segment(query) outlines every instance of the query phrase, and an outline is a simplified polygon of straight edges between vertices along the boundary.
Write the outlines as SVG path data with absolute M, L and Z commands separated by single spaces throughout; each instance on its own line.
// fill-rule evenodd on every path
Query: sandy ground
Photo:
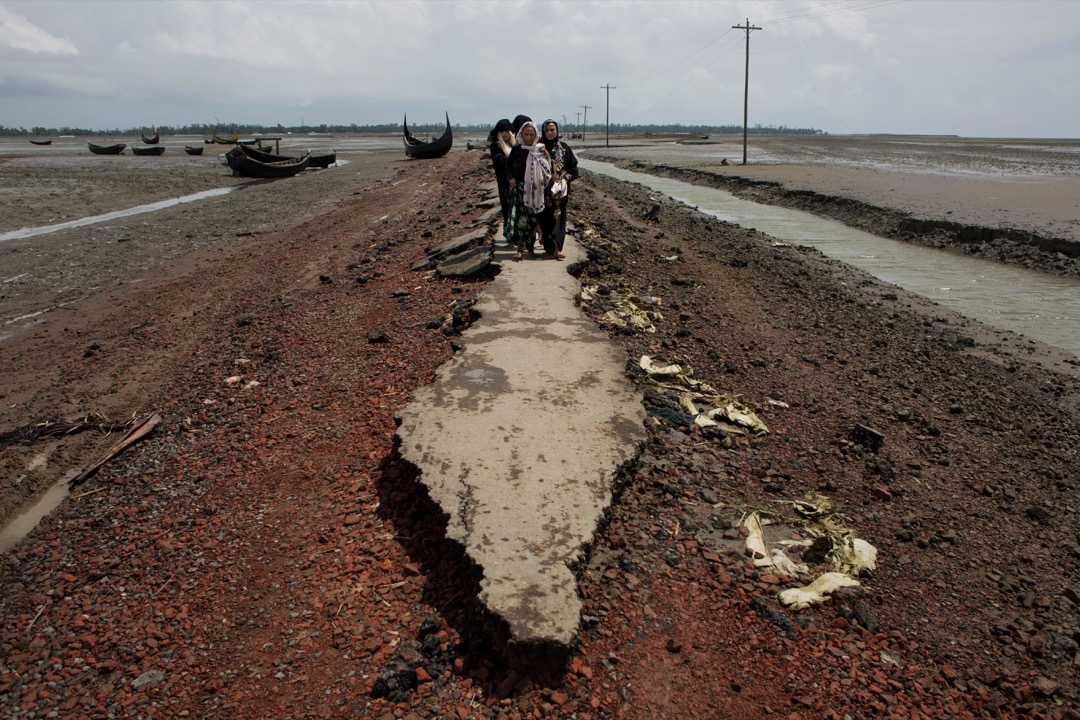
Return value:
M 427 248 L 473 227 L 492 205 L 488 166 L 482 154 L 457 151 L 443 162 L 408 162 L 399 151 L 355 150 L 344 167 L 246 187 L 221 198 L 64 233 L 2 242 L 5 336 L 0 342 L 0 495 L 7 516 L 65 474 L 100 457 L 117 437 L 96 431 L 35 438 L 39 421 L 163 414 L 155 433 L 107 465 L 2 560 L 0 703 L 15 717 L 461 717 L 692 718 L 724 713 L 746 717 L 1076 717 L 1080 538 L 1077 534 L 1077 366 L 1029 361 L 1034 344 L 1013 342 L 805 249 L 774 247 L 762 237 L 666 202 L 656 220 L 644 217 L 650 201 L 641 188 L 590 176 L 575 190 L 571 214 L 591 261 L 573 271 L 606 289 L 665 298 L 656 334 L 610 331 L 627 352 L 627 377 L 647 396 L 649 439 L 580 577 L 585 609 L 581 643 L 554 674 L 507 661 L 498 630 L 477 611 L 475 573 L 443 539 L 440 520 L 393 449 L 394 412 L 462 340 L 428 328 L 484 284 L 441 281 L 409 270 Z M 774 597 L 793 580 L 749 564 L 731 518 L 750 506 L 782 510 L 811 491 L 832 496 L 855 531 L 880 549 L 880 566 L 861 590 L 804 613 L 780 608 Z M 706 383 L 754 401 L 773 432 L 766 438 L 700 432 L 680 424 L 676 407 L 634 368 L 644 353 L 684 359 Z M 130 198 L 170 194 L 120 159 L 98 158 L 93 184 L 115 191 L 79 195 L 80 211 L 51 206 L 55 218 L 125 208 Z M 30 152 L 4 150 L 0 165 L 8 208 L 33 203 L 50 181 Z M 227 170 L 179 160 L 183 193 L 229 183 Z M 880 447 L 856 432 L 858 424 L 883 433 Z M 602 322 L 604 303 L 583 309 Z M 391 338 L 385 345 L 368 340 L 377 329 Z

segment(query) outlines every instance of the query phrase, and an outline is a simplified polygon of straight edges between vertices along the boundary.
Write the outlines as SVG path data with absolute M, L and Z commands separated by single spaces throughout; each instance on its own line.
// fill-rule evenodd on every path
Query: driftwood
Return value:
M 128 431 L 124 436 L 110 447 L 103 456 L 85 469 L 68 484 L 72 487 L 79 485 L 95 473 L 102 465 L 153 430 L 161 421 L 161 416 L 157 412 L 152 415 L 137 419 L 132 422 Z
M 113 422 L 98 413 L 74 420 L 47 419 L 22 426 L 10 431 L 0 433 L 0 448 L 6 447 L 16 443 L 29 444 L 41 439 L 62 435 L 69 435 L 92 429 L 110 432 L 122 430 L 129 426 L 131 422 Z

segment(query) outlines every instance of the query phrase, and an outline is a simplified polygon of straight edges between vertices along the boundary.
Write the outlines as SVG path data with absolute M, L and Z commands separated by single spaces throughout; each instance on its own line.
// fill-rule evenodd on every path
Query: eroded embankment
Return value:
M 959 223 L 944 219 L 915 217 L 906 212 L 873 205 L 851 198 L 786 187 L 780 182 L 758 180 L 660 164 L 604 158 L 610 162 L 634 170 L 728 191 L 743 199 L 801 210 L 832 219 L 875 235 L 940 249 L 944 249 L 1059 276 L 1080 277 L 1080 243 L 1064 238 L 1052 237 L 1008 226 L 993 227 Z

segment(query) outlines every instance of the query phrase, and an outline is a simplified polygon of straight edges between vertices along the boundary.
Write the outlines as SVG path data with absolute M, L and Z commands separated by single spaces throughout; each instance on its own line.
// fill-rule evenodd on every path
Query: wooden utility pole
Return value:
M 742 165 L 747 165 L 747 146 L 748 94 L 749 43 L 750 33 L 753 30 L 759 30 L 763 28 L 750 25 L 747 18 L 745 26 L 732 26 L 733 29 L 745 30 L 746 34 L 746 52 L 745 67 L 744 90 L 744 107 L 743 140 L 743 154 Z
M 583 119 L 581 126 L 581 137 L 583 143 L 585 139 L 585 128 L 587 124 L 587 110 L 591 108 L 592 106 L 583 105 L 581 106 L 584 110 L 584 114 Z
M 581 129 L 581 114 L 582 113 L 578 112 L 576 114 L 577 118 L 576 119 L 576 123 L 579 127 L 579 133 Z
M 609 120 L 610 108 L 610 89 L 616 89 L 614 86 L 606 85 L 601 88 L 606 90 L 606 133 L 605 146 L 609 148 L 609 140 L 610 124 Z

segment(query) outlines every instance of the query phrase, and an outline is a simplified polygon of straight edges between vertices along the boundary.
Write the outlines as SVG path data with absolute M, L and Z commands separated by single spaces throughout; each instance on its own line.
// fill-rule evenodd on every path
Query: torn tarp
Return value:
M 694 424 L 701 427 L 718 426 L 732 434 L 769 433 L 767 426 L 758 418 L 753 409 L 738 396 L 720 393 L 706 383 L 692 377 L 693 371 L 691 367 L 675 363 L 666 364 L 655 362 L 651 356 L 645 355 L 640 358 L 639 365 L 648 375 L 650 384 L 673 392 L 678 396 L 680 407 L 684 413 L 693 418 Z
M 807 564 L 794 562 L 784 550 L 802 547 L 807 549 L 803 555 L 808 559 L 815 549 L 820 553 L 820 558 L 830 569 L 808 585 L 780 592 L 780 602 L 801 609 L 822 601 L 837 588 L 859 586 L 859 574 L 876 568 L 877 551 L 874 546 L 858 537 L 846 525 L 848 519 L 836 512 L 828 498 L 816 494 L 805 500 L 796 500 L 791 504 L 804 521 L 798 535 L 811 537 L 815 540 L 781 540 L 768 543 L 764 530 L 769 521 L 756 512 L 747 512 L 740 524 L 746 528 L 746 548 L 753 554 L 755 566 L 794 577 L 805 576 L 810 571 Z
M 601 315 L 601 321 L 618 327 L 650 333 L 656 333 L 654 322 L 663 321 L 663 316 L 655 308 L 655 304 L 629 291 L 615 291 L 603 296 L 605 304 L 615 306 Z M 581 303 L 587 305 L 598 301 L 601 296 L 599 286 L 593 284 L 583 285 L 580 294 Z

